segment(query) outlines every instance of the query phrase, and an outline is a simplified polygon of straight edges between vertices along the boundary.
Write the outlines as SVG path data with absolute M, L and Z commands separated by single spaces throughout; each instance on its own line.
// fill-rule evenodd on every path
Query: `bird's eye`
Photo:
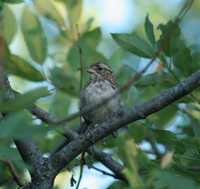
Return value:
M 100 67 L 97 69 L 101 71 L 102 69 L 102 67 Z

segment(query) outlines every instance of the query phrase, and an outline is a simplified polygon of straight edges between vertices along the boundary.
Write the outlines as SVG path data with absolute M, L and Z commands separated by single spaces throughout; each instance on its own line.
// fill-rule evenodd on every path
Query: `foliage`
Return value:
M 104 61 L 112 66 L 120 86 L 141 68 L 141 60 L 154 58 L 161 47 L 162 52 L 158 55 L 154 70 L 145 74 L 127 91 L 122 95 L 125 104 L 133 106 L 135 104 L 146 101 L 161 91 L 175 84 L 200 68 L 200 49 L 195 48 L 187 43 L 180 23 L 175 20 L 170 20 L 166 23 L 162 23 L 157 27 L 151 20 L 151 14 L 147 15 L 144 22 L 144 35 L 135 31 L 127 34 L 123 33 L 114 33 L 110 35 L 115 45 L 116 49 L 109 58 L 97 48 L 104 38 L 99 26 L 93 28 L 89 20 L 82 22 L 82 1 L 66 0 L 49 1 L 37 0 L 30 5 L 21 0 L 6 0 L 2 6 L 2 14 L 3 36 L 7 45 L 5 53 L 0 59 L 5 59 L 5 70 L 9 77 L 21 78 L 25 84 L 21 84 L 21 91 L 16 92 L 15 97 L 10 99 L 6 98 L 7 91 L 0 88 L 0 112 L 9 114 L 4 118 L 0 116 L 0 159 L 12 160 L 17 166 L 19 173 L 23 178 L 24 166 L 12 141 L 13 137 L 18 139 L 33 138 L 44 152 L 50 152 L 58 144 L 62 137 L 57 129 L 50 129 L 52 125 L 46 124 L 35 118 L 28 110 L 36 104 L 57 118 L 65 118 L 78 108 L 80 77 L 80 58 L 84 65 L 84 82 L 87 82 L 88 77 L 85 71 L 89 65 L 97 61 Z M 126 184 L 116 180 L 107 188 L 112 189 L 148 188 L 163 189 L 172 189 L 179 188 L 196 189 L 200 188 L 199 179 L 200 162 L 199 117 L 200 108 L 199 103 L 200 96 L 198 91 L 180 100 L 161 111 L 143 120 L 128 126 L 128 131 L 121 131 L 116 138 L 110 137 L 98 146 L 103 149 L 109 149 L 119 161 L 124 163 L 125 167 L 123 171 L 128 181 Z M 17 34 L 17 30 L 20 30 L 25 46 L 23 50 L 28 52 L 28 57 L 14 54 L 10 47 Z M 0 183 L 4 184 L 5 188 L 15 187 L 7 181 L 10 177 L 4 164 L 0 164 Z M 15 3 L 24 4 L 21 17 L 17 20 L 12 8 Z M 60 13 L 58 4 L 62 6 L 67 13 L 67 19 Z M 80 121 L 76 119 L 68 125 L 72 128 L 76 128 Z M 14 89 L 18 89 L 19 82 L 15 81 L 10 84 Z M 28 91 L 25 89 L 33 85 L 46 87 L 38 87 Z M 47 31 L 49 25 L 58 32 Z M 144 149 L 144 144 L 148 145 L 148 149 Z M 73 163 L 69 167 L 75 167 Z M 53 88 L 51 92 L 47 90 Z

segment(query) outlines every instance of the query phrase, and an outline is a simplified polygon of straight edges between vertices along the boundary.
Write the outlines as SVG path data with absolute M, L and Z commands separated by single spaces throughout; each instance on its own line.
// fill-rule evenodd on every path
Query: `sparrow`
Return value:
M 101 62 L 97 62 L 97 63 L 91 65 L 87 71 L 89 74 L 89 81 L 83 89 L 82 89 L 80 97 L 80 110 L 81 110 L 88 106 L 101 103 L 104 99 L 108 98 L 114 94 L 115 94 L 118 89 L 117 83 L 112 70 L 110 66 Z M 120 97 L 119 95 L 114 97 L 104 104 L 103 105 L 83 114 L 83 117 L 86 123 L 94 126 L 99 124 L 99 123 L 112 121 L 116 118 L 120 117 L 122 112 L 122 102 Z

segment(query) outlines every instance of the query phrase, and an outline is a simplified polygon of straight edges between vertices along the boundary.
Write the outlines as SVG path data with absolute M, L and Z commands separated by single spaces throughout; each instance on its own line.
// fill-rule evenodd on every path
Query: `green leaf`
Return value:
M 155 46 L 156 40 L 155 42 L 155 37 L 154 32 L 153 25 L 149 18 L 149 17 L 147 14 L 145 21 L 145 31 L 148 39 L 153 46 Z
M 117 49 L 112 55 L 109 59 L 107 63 L 112 67 L 114 73 L 116 73 L 120 71 L 122 64 L 122 62 L 127 53 L 122 49 Z
M 160 24 L 158 27 L 158 28 L 161 32 L 160 39 L 158 41 L 159 47 L 161 47 L 167 56 L 171 56 L 175 54 L 180 50 L 178 49 L 184 48 L 186 47 L 185 43 L 182 39 L 181 32 L 179 25 L 175 22 L 170 20 L 167 24 Z
M 121 65 L 121 67 L 119 71 L 118 71 L 116 75 L 117 80 L 121 86 L 122 85 L 133 75 L 133 73 L 137 72 L 134 70 L 136 69 L 134 69 L 127 65 Z
M 106 188 L 108 189 L 123 189 L 127 188 L 125 183 L 124 183 L 120 181 L 116 180 L 117 181 L 114 181 L 111 185 Z
M 136 55 L 139 56 L 147 58 L 152 58 L 154 55 L 154 51 L 152 47 L 143 39 L 138 36 L 139 35 L 132 33 L 134 34 L 112 34 L 113 39 L 124 49 L 131 52 Z
M 152 132 L 150 128 L 146 125 L 142 125 L 138 123 L 138 124 L 131 125 L 129 128 L 129 134 L 131 134 L 131 135 L 137 143 L 141 142 L 150 135 L 152 135 Z
M 174 80 L 171 75 L 167 74 L 169 73 L 161 72 L 163 73 L 154 73 L 146 75 L 144 75 L 141 79 L 136 82 L 135 86 L 140 88 L 144 88 L 146 87 L 159 85 L 164 87 L 169 87 L 173 84 L 175 84 Z
M 96 49 L 98 44 L 99 44 L 101 37 L 101 33 L 99 28 L 97 28 L 93 30 L 82 34 L 82 36 L 77 40 L 79 41 L 75 42 L 73 46 L 70 50 L 67 57 L 67 61 L 70 65 L 73 70 L 74 71 L 78 71 L 78 70 L 80 67 L 80 60 L 79 56 L 80 56 L 79 52 L 77 48 L 78 46 L 81 47 L 82 51 L 82 60 L 84 64 L 84 67 L 88 67 L 90 65 L 98 61 L 102 61 L 105 60 L 105 59 L 102 54 L 98 53 Z
M 152 132 L 155 134 L 153 134 L 157 142 L 160 143 L 164 144 L 170 147 L 172 147 L 176 145 L 177 139 L 176 135 L 173 132 L 165 130 L 157 129 L 152 129 Z
M 67 116 L 65 115 L 67 115 L 70 104 L 70 97 L 64 93 L 63 93 L 59 91 L 57 91 L 54 97 L 50 106 L 50 114 L 58 118 L 63 118 Z
M 191 53 L 191 50 L 189 48 L 185 48 L 180 50 L 173 56 L 173 61 L 175 66 L 179 69 L 184 76 L 187 76 L 191 74 L 196 71 L 200 67 L 198 63 L 196 62 L 196 58 L 198 57 L 194 56 L 194 59 Z
M 152 120 L 158 128 L 165 128 L 170 122 L 171 121 L 174 119 L 178 110 L 176 105 L 173 105 L 169 106 L 163 109 L 157 113 L 150 116 L 150 120 Z
M 21 0 L 5 0 L 5 3 L 15 4 L 19 3 L 23 3 L 25 1 Z
M 8 73 L 24 78 L 33 81 L 41 81 L 45 80 L 44 76 L 35 68 L 32 66 L 30 64 L 20 57 L 16 55 L 10 55 L 9 53 L 8 58 L 8 62 L 6 64 L 6 69 Z
M 6 144 L 2 144 L 2 139 L 1 137 L 0 151 L 0 155 L 1 159 L 12 160 L 12 161 L 14 160 L 18 160 L 18 162 L 21 158 L 18 151 L 16 151 L 18 150 L 11 147 L 10 146 L 9 144 L 5 145 Z M 2 129 L 0 129 L 1 131 L 2 133 Z M 0 125 L 1 127 L 1 122 Z
M 73 75 L 69 73 L 64 72 L 64 70 L 60 68 L 55 67 L 55 68 L 51 70 L 51 74 L 50 78 L 52 82 L 57 88 L 66 93 L 73 96 L 78 96 L 79 94 L 79 83 L 76 77 Z
M 159 189 L 165 189 L 163 188 L 171 189 L 175 189 L 179 188 L 184 189 L 197 189 L 197 184 L 190 178 L 185 177 L 172 172 L 162 170 L 158 170 L 153 173 L 155 178 L 154 187 L 152 188 Z
M 23 11 L 21 23 L 21 26 L 25 41 L 28 48 L 30 54 L 34 61 L 35 61 L 40 64 L 41 64 L 45 61 L 47 54 L 47 43 L 45 35 L 41 24 L 37 15 L 32 12 L 31 9 L 26 6 L 25 6 Z
M 10 44 L 17 30 L 16 20 L 14 15 L 12 11 L 9 7 L 10 6 L 4 5 L 3 11 L 2 15 L 3 13 L 3 35 L 7 43 Z
M 39 12 L 40 14 L 49 19 L 53 21 L 61 28 L 65 27 L 65 22 L 62 16 L 58 10 L 57 9 L 53 2 L 54 1 L 49 0 L 47 4 L 47 1 L 45 0 L 37 0 L 33 1 L 33 2 L 35 6 Z
M 26 111 L 21 111 L 23 112 L 12 113 L 10 114 L 4 119 L 0 122 L 0 138 L 33 138 L 36 134 L 39 138 L 42 134 L 44 138 L 44 134 L 47 132 L 47 128 L 42 127 L 38 125 L 35 125 L 33 124 L 32 115 Z
M 42 87 L 42 88 L 35 89 L 21 95 L 17 95 L 15 99 L 10 99 L 6 101 L 0 101 L 0 112 L 12 112 L 22 110 L 22 109 L 31 107 L 36 100 L 42 97 L 48 96 L 49 94 L 49 93 L 46 87 Z

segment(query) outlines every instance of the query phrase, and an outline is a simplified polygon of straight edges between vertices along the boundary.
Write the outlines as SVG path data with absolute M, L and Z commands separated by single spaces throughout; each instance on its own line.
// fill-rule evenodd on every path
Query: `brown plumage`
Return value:
M 104 79 L 111 83 L 112 87 L 115 88 L 117 87 L 117 84 L 113 74 L 113 72 L 110 66 L 106 64 L 100 62 L 96 62 L 98 63 L 91 65 L 89 69 L 88 68 L 88 72 L 94 75 L 94 77 L 92 77 L 90 78 L 90 82 L 95 82 L 98 77 L 98 75 L 102 76 L 98 78 Z M 95 80 L 94 78 L 95 77 Z
M 88 70 L 87 70 L 90 75 L 90 80 L 82 91 L 81 93 L 80 106 L 81 109 L 84 109 L 84 107 L 93 105 L 94 104 L 101 103 L 104 99 L 109 97 L 113 95 L 117 90 L 117 84 L 113 74 L 113 72 L 110 66 L 106 64 L 99 62 L 90 66 Z M 112 120 L 116 117 L 120 115 L 121 107 L 121 101 L 119 96 L 112 98 L 108 103 L 107 103 L 103 105 L 99 108 L 97 108 L 87 113 L 83 114 L 84 120 L 88 123 L 99 123 Z

